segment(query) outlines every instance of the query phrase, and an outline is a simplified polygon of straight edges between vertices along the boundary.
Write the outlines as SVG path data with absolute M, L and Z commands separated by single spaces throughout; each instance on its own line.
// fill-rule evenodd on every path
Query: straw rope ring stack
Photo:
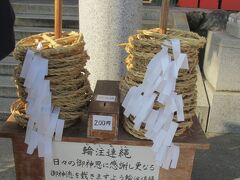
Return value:
M 14 58 L 21 62 L 16 68 L 14 74 L 15 81 L 17 89 L 18 100 L 11 105 L 11 112 L 20 126 L 26 127 L 28 118 L 25 113 L 26 107 L 26 101 L 27 93 L 26 93 L 23 85 L 24 79 L 20 78 L 20 74 L 25 56 L 28 49 L 30 49 L 37 53 L 40 53 L 41 56 L 49 60 L 48 65 L 48 75 L 46 79 L 50 80 L 50 86 L 52 94 L 52 101 L 53 105 L 60 108 L 60 118 L 65 120 L 65 128 L 70 126 L 82 118 L 87 114 L 87 107 L 89 102 L 92 97 L 92 91 L 88 79 L 89 72 L 85 68 L 86 63 L 89 58 L 88 54 L 84 49 L 85 42 L 81 33 L 73 32 L 69 33 L 63 33 L 61 38 L 54 40 L 54 33 L 44 33 L 31 36 L 23 39 L 18 42 L 14 51 Z M 40 41 L 44 47 L 40 51 L 36 50 L 37 45 Z
M 180 70 L 179 73 L 176 85 L 176 92 L 183 95 L 185 121 L 180 123 L 179 122 L 179 127 L 175 135 L 178 136 L 184 133 L 187 129 L 191 127 L 192 123 L 192 118 L 194 117 L 197 103 L 197 88 L 196 90 L 197 73 L 196 68 L 198 64 L 198 54 L 200 48 L 204 47 L 206 40 L 205 38 L 201 37 L 195 33 L 184 31 L 172 29 L 168 29 L 167 34 L 160 34 L 160 28 L 154 28 L 156 29 L 144 30 L 140 30 L 134 35 L 129 37 L 128 42 L 119 46 L 123 46 L 128 54 L 128 56 L 125 61 L 126 66 L 127 70 L 126 76 L 122 77 L 120 84 L 121 102 L 122 102 L 128 91 L 132 86 L 137 86 L 142 83 L 146 69 L 147 65 L 153 57 L 156 54 L 161 51 L 161 46 L 165 40 L 175 39 L 179 39 L 181 43 L 181 51 L 187 54 L 189 62 L 189 70 Z M 131 134 L 136 137 L 141 139 L 145 139 L 145 129 L 144 131 L 145 124 L 143 124 L 140 130 L 134 129 L 133 125 L 133 121 L 134 117 L 130 116 L 130 118 L 125 118 L 124 123 L 124 128 Z M 171 48 L 169 46 L 169 52 L 171 56 L 173 56 Z

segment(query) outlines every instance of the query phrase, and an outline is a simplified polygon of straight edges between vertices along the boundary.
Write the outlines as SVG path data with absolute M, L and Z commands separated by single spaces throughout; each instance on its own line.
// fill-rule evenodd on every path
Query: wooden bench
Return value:
M 0 137 L 12 138 L 13 149 L 15 162 L 16 174 L 17 180 L 45 180 L 44 169 L 44 160 L 38 157 L 36 152 L 32 155 L 27 155 L 26 152 L 27 147 L 24 143 L 25 129 L 19 127 L 14 118 L 11 115 L 6 122 L 0 127 Z M 179 137 L 174 137 L 174 143 L 180 146 L 180 156 L 178 164 L 176 169 L 165 170 L 163 169 L 160 170 L 160 175 L 159 179 L 164 180 L 180 180 L 187 180 L 191 179 L 192 170 L 194 159 L 195 153 L 197 149 L 208 149 L 209 145 L 200 125 L 197 119 L 198 118 L 194 118 L 194 123 L 191 129 L 190 129 L 184 134 Z M 85 143 L 108 144 L 133 145 L 136 146 L 151 146 L 153 142 L 145 140 L 140 140 L 133 137 L 124 131 L 120 125 L 118 138 L 115 140 L 101 140 L 94 138 L 87 138 L 87 121 L 83 121 L 70 128 L 64 130 L 63 139 L 64 142 L 80 142 Z

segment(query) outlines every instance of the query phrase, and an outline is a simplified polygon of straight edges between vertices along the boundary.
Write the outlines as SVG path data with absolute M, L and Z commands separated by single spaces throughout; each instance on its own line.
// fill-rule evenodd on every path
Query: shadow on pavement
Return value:
M 240 134 L 214 134 L 206 133 L 210 144 L 210 149 L 205 151 L 197 151 L 194 162 L 193 170 L 192 175 L 192 180 L 240 180 Z M 235 128 L 240 129 L 240 126 L 232 124 L 225 125 L 226 129 L 230 129 Z

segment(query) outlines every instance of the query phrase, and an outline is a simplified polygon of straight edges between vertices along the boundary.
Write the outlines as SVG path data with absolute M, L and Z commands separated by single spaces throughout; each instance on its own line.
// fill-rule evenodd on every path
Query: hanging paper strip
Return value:
M 44 157 L 48 159 L 52 158 L 52 141 L 55 133 L 55 141 L 61 141 L 62 137 L 63 129 L 64 125 L 64 121 L 59 119 L 58 118 L 60 112 L 60 108 L 54 107 L 53 108 L 51 100 L 50 81 L 45 79 L 45 75 L 46 77 L 48 73 L 48 60 L 42 57 L 38 54 L 30 50 L 28 50 L 26 55 L 21 73 L 21 77 L 25 79 L 24 84 L 25 89 L 28 94 L 26 101 L 27 101 L 27 107 L 26 112 L 29 117 L 29 121 L 28 121 L 25 139 L 25 142 L 28 146 L 27 153 L 32 154 L 36 148 L 38 151 L 38 157 Z M 41 49 L 41 44 L 39 44 L 37 49 Z
M 160 167 L 167 169 L 172 168 L 176 168 L 178 159 L 179 158 L 180 148 L 172 143 L 173 139 L 178 127 L 178 123 L 173 120 L 175 112 L 176 113 L 178 122 L 184 121 L 183 102 L 182 95 L 176 93 L 175 90 L 179 69 L 188 69 L 188 60 L 186 54 L 181 53 L 180 42 L 178 39 L 173 39 L 169 41 L 165 41 L 161 51 L 155 55 L 148 65 L 144 78 L 143 83 L 137 87 L 135 86 L 129 90 L 122 104 L 125 109 L 124 114 L 128 118 L 131 114 L 134 118 L 134 128 L 139 130 L 144 121 L 146 132 L 145 136 L 153 141 L 152 150 L 155 152 L 156 162 Z M 173 57 L 169 56 L 167 47 L 172 47 L 173 53 Z M 154 109 L 155 102 L 161 104 L 160 108 Z

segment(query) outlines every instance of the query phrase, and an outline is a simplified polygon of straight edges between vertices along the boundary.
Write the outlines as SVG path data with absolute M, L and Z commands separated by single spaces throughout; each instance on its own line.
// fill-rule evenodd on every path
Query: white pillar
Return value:
M 83 33 L 86 44 L 86 48 L 90 57 L 90 59 L 87 64 L 87 68 L 91 74 L 89 78 L 92 88 L 94 88 L 97 80 L 119 80 L 124 70 L 123 61 L 126 56 L 125 52 L 122 48 L 118 47 L 118 44 L 126 42 L 129 36 L 135 33 L 137 29 L 141 29 L 142 25 L 142 0 L 79 0 L 79 12 L 80 32 Z

